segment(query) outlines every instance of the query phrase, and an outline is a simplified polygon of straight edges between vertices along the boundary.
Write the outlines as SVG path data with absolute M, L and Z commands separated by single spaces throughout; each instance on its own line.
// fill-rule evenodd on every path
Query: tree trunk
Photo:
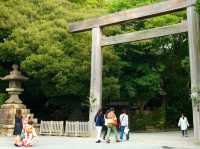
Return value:
M 144 109 L 145 103 L 140 101 L 139 104 L 139 110 L 140 114 L 144 114 Z

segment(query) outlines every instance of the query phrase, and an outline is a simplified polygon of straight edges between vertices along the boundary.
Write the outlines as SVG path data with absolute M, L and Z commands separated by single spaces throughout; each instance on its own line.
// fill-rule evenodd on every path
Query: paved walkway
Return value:
M 191 133 L 190 132 L 189 137 L 181 137 L 180 133 L 178 132 L 161 132 L 159 133 L 135 133 L 130 135 L 130 140 L 126 142 L 116 143 L 113 141 L 109 144 L 103 142 L 99 144 L 95 143 L 95 140 L 92 138 L 63 137 L 53 136 L 39 136 L 40 142 L 31 148 L 36 149 L 200 149 L 200 144 L 195 144 Z M 14 137 L 0 137 L 0 149 L 15 149 L 17 148 L 13 146 L 13 143 Z

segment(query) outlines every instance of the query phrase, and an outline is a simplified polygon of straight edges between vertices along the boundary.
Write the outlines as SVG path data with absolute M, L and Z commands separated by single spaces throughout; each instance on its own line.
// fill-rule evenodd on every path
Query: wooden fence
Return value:
M 82 122 L 76 121 L 74 122 L 70 121 L 66 121 L 64 124 L 64 121 L 41 121 L 40 128 L 40 134 L 43 135 L 60 135 L 69 136 L 84 137 L 89 136 L 89 129 L 88 122 Z
M 67 136 L 89 136 L 89 131 L 88 122 L 78 122 L 80 121 L 72 122 L 66 121 L 65 126 L 65 131 L 64 135 Z
M 63 135 L 63 132 L 64 128 L 63 130 L 64 122 L 62 121 L 41 121 L 40 128 L 40 134 L 43 135 Z

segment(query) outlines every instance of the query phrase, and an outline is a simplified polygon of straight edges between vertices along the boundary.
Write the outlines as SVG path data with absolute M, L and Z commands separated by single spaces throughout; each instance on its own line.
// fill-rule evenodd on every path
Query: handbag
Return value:
M 126 134 L 130 133 L 129 132 L 129 128 L 127 127 L 125 127 L 124 132 Z
M 117 119 L 113 119 L 113 124 L 116 126 L 118 126 L 118 122 Z

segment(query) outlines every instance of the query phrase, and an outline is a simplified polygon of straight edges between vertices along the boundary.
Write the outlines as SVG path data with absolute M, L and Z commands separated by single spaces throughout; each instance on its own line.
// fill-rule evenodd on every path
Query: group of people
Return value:
M 115 108 L 111 108 L 105 112 L 105 114 L 104 115 L 102 109 L 99 110 L 95 116 L 95 120 L 94 118 L 96 129 L 97 135 L 96 139 L 96 143 L 100 143 L 102 140 L 106 140 L 107 143 L 110 143 L 110 138 L 111 132 L 113 132 L 115 137 L 115 141 L 117 142 L 121 142 L 129 139 L 129 133 L 128 120 L 128 116 L 126 110 L 123 110 L 120 115 L 118 120 L 117 118 L 114 109 Z M 102 130 L 104 130 L 103 138 L 101 138 Z M 119 138 L 118 135 L 118 127 L 119 129 Z
M 128 117 L 127 112 L 126 110 L 122 110 L 118 120 L 113 107 L 109 109 L 104 114 L 101 108 L 96 114 L 94 119 L 96 128 L 96 143 L 101 143 L 104 139 L 108 143 L 110 143 L 110 137 L 112 131 L 114 133 L 115 141 L 118 142 L 122 142 L 126 140 L 129 140 L 129 136 Z M 35 130 L 33 126 L 33 122 L 32 117 L 28 116 L 24 118 L 22 116 L 21 110 L 17 110 L 16 112 L 14 133 L 16 137 L 14 145 L 18 147 L 24 146 L 26 147 L 30 147 L 37 142 L 38 142 L 38 138 Z M 187 129 L 189 125 L 187 118 L 183 113 L 179 120 L 178 125 L 180 127 L 182 134 L 182 136 L 187 136 Z M 101 137 L 102 133 L 102 129 L 104 132 L 103 137 Z M 118 135 L 118 128 L 119 130 L 119 138 Z
M 20 146 L 28 147 L 32 147 L 32 145 L 38 141 L 37 135 L 35 130 L 33 126 L 33 121 L 31 117 L 29 116 L 28 116 L 24 118 L 23 117 L 21 111 L 22 110 L 18 110 L 16 111 L 15 122 L 14 135 L 16 135 L 16 136 L 14 144 L 16 147 L 22 147 Z
M 110 143 L 110 135 L 112 131 L 114 133 L 115 141 L 117 142 L 121 142 L 125 140 L 129 140 L 129 133 L 128 120 L 128 116 L 126 110 L 122 110 L 121 114 L 120 115 L 118 120 L 117 118 L 114 109 L 115 108 L 111 108 L 104 113 L 103 113 L 102 109 L 99 110 L 95 116 L 95 120 L 94 118 L 96 129 L 96 143 L 99 143 L 103 141 L 101 140 L 106 140 L 107 143 Z M 179 126 L 183 137 L 187 137 L 187 130 L 189 126 L 189 125 L 186 115 L 185 117 L 183 113 L 180 118 L 178 124 L 178 128 Z M 104 133 L 102 138 L 101 139 L 102 130 L 104 130 Z M 118 127 L 119 129 L 119 139 L 118 136 Z

